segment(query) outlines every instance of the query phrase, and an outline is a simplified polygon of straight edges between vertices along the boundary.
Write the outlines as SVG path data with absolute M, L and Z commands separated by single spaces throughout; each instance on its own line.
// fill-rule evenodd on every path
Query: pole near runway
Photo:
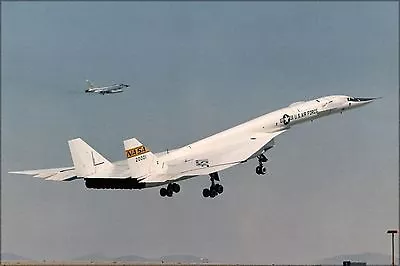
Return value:
M 389 230 L 388 229 L 387 234 L 391 234 L 391 247 L 392 261 L 391 265 L 394 266 L 395 266 L 394 250 L 394 238 L 395 234 L 399 231 L 395 230 Z

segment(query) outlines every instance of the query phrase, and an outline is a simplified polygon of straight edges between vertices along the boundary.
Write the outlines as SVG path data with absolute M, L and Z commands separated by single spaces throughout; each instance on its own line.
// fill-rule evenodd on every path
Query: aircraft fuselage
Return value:
M 228 168 L 248 161 L 253 158 L 257 158 L 258 164 L 255 169 L 257 174 L 262 175 L 266 173 L 266 169 L 263 164 L 269 160 L 263 154 L 274 146 L 276 137 L 289 130 L 292 126 L 333 114 L 346 111 L 372 102 L 377 98 L 358 98 L 342 95 L 333 95 L 307 101 L 293 103 L 288 106 L 258 117 L 213 135 L 179 148 L 160 153 L 153 154 L 150 149 L 135 138 L 125 140 L 124 144 L 126 159 L 112 163 L 79 138 L 68 141 L 74 167 L 43 169 L 11 172 L 14 173 L 32 175 L 50 180 L 67 181 L 83 178 L 88 188 L 105 189 L 140 189 L 167 185 L 160 189 L 160 195 L 169 197 L 180 191 L 179 181 L 202 175 L 210 175 L 211 187 L 203 189 L 203 196 L 212 198 L 222 193 L 224 187 L 215 181 L 220 181 L 218 172 Z
M 317 119 L 321 117 L 349 110 L 363 105 L 372 102 L 375 98 L 355 98 L 347 96 L 338 95 L 324 97 L 308 101 L 294 103 L 284 108 L 274 111 L 251 120 L 216 134 L 164 154 L 159 158 L 169 166 L 168 172 L 173 178 L 186 179 L 186 174 L 181 174 L 193 168 L 192 162 L 196 162 L 196 159 L 200 159 L 199 154 L 215 153 L 216 150 L 227 151 L 236 148 L 233 144 L 235 140 L 244 136 L 251 136 L 260 133 L 270 133 L 286 131 L 292 126 Z M 258 156 L 274 146 L 273 139 L 259 149 L 246 160 L 254 158 Z M 149 184 L 145 186 L 152 186 L 156 184 Z M 192 174 L 187 176 L 192 177 Z

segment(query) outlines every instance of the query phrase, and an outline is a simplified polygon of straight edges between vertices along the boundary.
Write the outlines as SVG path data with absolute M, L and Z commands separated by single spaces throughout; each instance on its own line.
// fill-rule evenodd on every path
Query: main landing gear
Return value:
M 171 183 L 167 185 L 167 188 L 163 187 L 160 190 L 160 194 L 163 198 L 165 196 L 172 197 L 173 193 L 178 193 L 180 190 L 180 185 L 176 183 Z
M 258 156 L 257 157 L 259 164 L 256 168 L 256 173 L 259 175 L 264 175 L 266 173 L 266 169 L 263 165 L 263 163 L 268 161 L 268 159 L 262 154 L 261 154 Z
M 202 193 L 204 197 L 208 197 L 213 198 L 219 194 L 223 193 L 223 186 L 217 183 L 216 185 L 215 181 L 220 181 L 218 174 L 218 172 L 215 172 L 210 174 L 211 185 L 210 188 L 204 188 Z

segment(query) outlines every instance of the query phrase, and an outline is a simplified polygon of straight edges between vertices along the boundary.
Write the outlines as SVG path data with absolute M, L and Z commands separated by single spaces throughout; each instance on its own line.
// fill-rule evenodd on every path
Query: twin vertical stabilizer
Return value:
M 112 163 L 110 162 L 81 139 L 79 138 L 68 141 L 69 147 L 75 170 L 78 176 L 84 176 L 82 177 L 94 175 L 108 169 L 112 168 Z
M 81 139 L 77 138 L 69 141 L 68 142 L 72 159 L 77 176 L 85 177 L 90 176 L 100 176 L 108 171 L 112 170 L 113 164 Z M 160 164 L 159 159 L 145 146 L 135 138 L 124 141 L 125 152 L 130 172 L 131 178 L 147 178 L 152 172 L 157 171 L 158 167 L 156 166 L 165 166 Z
M 125 140 L 124 143 L 125 153 L 128 163 L 132 177 L 133 178 L 144 178 L 148 176 L 153 170 L 153 166 L 157 163 L 157 159 L 155 155 L 151 152 L 149 148 L 140 143 L 136 138 L 131 138 L 133 139 Z

